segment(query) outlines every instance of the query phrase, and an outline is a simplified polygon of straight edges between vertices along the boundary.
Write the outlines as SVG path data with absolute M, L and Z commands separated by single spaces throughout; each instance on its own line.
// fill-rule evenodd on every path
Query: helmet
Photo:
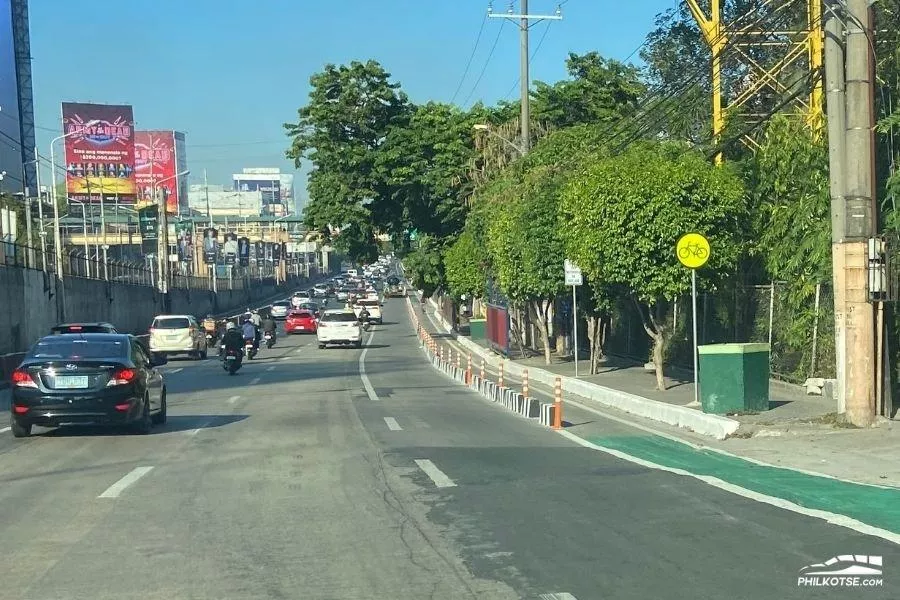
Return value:
M 229 321 L 226 325 L 226 330 L 230 330 L 235 329 L 236 326 L 234 322 Z

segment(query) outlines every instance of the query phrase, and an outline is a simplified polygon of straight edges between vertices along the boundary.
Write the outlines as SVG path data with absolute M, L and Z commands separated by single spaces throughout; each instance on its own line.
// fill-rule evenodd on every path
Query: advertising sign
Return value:
M 177 240 L 178 256 L 180 262 L 191 262 L 193 259 L 193 223 L 189 222 L 176 222 L 175 227 Z
M 276 243 L 273 243 L 272 252 L 272 259 L 274 262 L 278 262 L 281 260 L 282 250 L 282 243 Z
M 224 233 L 224 242 L 223 247 L 225 265 L 234 265 L 236 261 L 236 257 L 238 252 L 238 241 L 237 236 L 234 232 Z
M 66 180 L 67 194 L 78 201 L 99 201 L 101 193 L 105 196 L 117 196 L 120 203 L 134 203 L 136 188 L 134 178 L 134 120 L 132 107 L 128 105 L 108 105 L 73 103 L 62 103 L 63 130 L 65 134 L 72 134 L 65 138 Z
M 137 198 L 136 203 L 138 207 L 164 201 L 169 214 L 179 213 L 179 202 L 186 201 L 180 194 L 180 189 L 187 181 L 176 181 L 176 175 L 179 171 L 176 153 L 176 134 L 172 131 L 137 131 L 134 138 L 135 166 L 135 179 Z M 155 192 L 157 201 L 152 197 Z
M 264 243 L 261 241 L 256 241 L 254 244 L 254 257 L 258 263 L 265 259 L 264 248 Z
M 139 229 L 142 241 L 142 253 L 156 255 L 158 251 L 158 213 L 157 206 L 151 205 L 138 210 Z
M 204 255 L 204 261 L 208 264 L 215 264 L 218 252 L 218 231 L 213 228 L 206 228 L 204 231 L 203 247 Z
M 235 191 L 253 192 L 257 191 L 261 192 L 263 206 L 267 206 L 271 204 L 281 204 L 281 191 L 280 187 L 281 183 L 279 179 L 244 179 L 239 175 L 235 175 L 234 185 Z
M 250 257 L 250 242 L 249 238 L 245 237 L 238 238 L 238 252 L 239 262 L 241 266 L 248 266 Z

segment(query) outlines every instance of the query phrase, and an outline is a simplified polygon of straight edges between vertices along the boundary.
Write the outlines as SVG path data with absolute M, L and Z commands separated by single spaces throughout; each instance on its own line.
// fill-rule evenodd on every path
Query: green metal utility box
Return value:
M 731 343 L 699 346 L 699 385 L 701 404 L 704 413 L 717 414 L 726 414 L 769 411 L 769 374 L 770 346 L 764 343 Z
M 475 340 L 486 340 L 486 319 L 469 319 L 469 338 Z

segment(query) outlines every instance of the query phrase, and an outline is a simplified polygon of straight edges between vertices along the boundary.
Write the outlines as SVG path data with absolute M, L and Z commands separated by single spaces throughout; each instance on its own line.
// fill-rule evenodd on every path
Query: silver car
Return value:
M 273 319 L 285 319 L 291 307 L 290 302 L 284 301 L 274 302 L 271 307 L 270 312 Z

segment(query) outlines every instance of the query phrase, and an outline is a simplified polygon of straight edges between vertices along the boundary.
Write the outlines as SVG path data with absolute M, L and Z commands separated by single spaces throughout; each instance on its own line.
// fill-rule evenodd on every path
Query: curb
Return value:
M 691 408 L 663 403 L 611 388 L 565 376 L 560 376 L 563 391 L 571 393 L 596 402 L 604 406 L 620 410 L 641 417 L 691 430 L 699 434 L 723 440 L 736 431 L 740 425 L 739 421 L 725 417 L 706 414 Z M 456 336 L 456 341 L 473 354 L 477 355 L 496 368 L 502 363 L 506 372 L 513 376 L 520 377 L 526 368 L 510 360 L 504 360 L 464 337 Z M 528 372 L 531 379 L 547 386 L 553 387 L 557 375 L 541 368 L 529 367 Z M 434 315 L 448 333 L 453 330 L 439 312 Z M 433 300 L 428 300 L 432 307 L 437 307 Z M 552 417 L 552 410 L 547 414 Z M 414 320 L 418 323 L 414 313 Z

